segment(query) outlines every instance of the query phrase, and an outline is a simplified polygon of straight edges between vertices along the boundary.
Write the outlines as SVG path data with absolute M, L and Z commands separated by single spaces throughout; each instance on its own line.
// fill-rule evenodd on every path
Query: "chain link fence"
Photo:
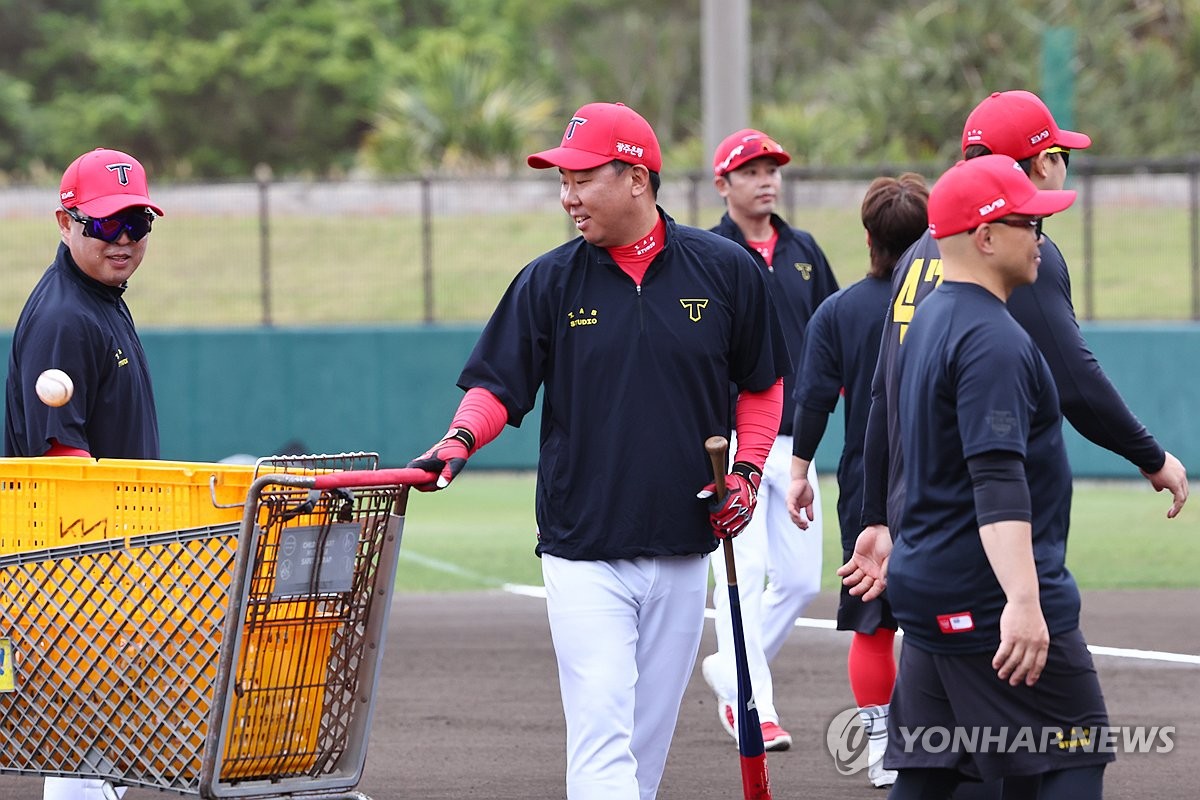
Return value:
M 152 195 L 168 214 L 156 223 L 145 262 L 131 281 L 127 298 L 141 327 L 316 326 L 479 322 L 485 319 L 514 275 L 533 258 L 573 237 L 575 231 L 559 204 L 557 176 L 547 171 L 515 177 L 425 178 L 391 181 L 272 181 L 265 169 L 258 178 L 239 182 L 155 185 Z M 1170 160 L 1105 160 L 1076 154 L 1068 185 L 1081 193 L 1074 208 L 1047 221 L 1046 230 L 1063 251 L 1071 268 L 1077 314 L 1084 320 L 1200 321 L 1200 156 Z M 947 164 L 861 166 L 842 169 L 786 168 L 781 213 L 794 225 L 811 231 L 828 255 L 843 286 L 866 274 L 867 254 L 858 211 L 864 191 L 874 176 L 912 170 L 933 181 Z M 10 328 L 35 281 L 51 260 L 59 239 L 52 214 L 56 201 L 53 187 L 0 187 L 0 224 L 5 231 L 7 280 L 0 287 L 0 313 Z M 708 172 L 665 178 L 658 201 L 679 222 L 710 228 L 724 212 Z

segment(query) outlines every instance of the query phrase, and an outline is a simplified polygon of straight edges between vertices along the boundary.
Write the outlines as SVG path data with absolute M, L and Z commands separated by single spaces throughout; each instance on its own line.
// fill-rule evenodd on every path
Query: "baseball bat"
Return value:
M 738 691 L 737 732 L 744 800 L 772 800 L 763 739 L 748 666 L 736 573 L 736 566 L 732 538 L 727 537 L 722 539 L 729 596 Z M 705 448 L 710 457 L 717 499 L 723 500 L 727 492 L 725 480 L 727 455 L 729 444 L 726 438 L 714 435 L 706 440 Z

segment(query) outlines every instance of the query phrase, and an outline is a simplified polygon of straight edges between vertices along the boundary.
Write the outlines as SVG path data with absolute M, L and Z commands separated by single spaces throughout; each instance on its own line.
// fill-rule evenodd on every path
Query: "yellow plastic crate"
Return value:
M 305 774 L 316 762 L 332 637 L 340 623 L 336 620 L 318 618 L 298 621 L 281 620 L 246 629 L 235 674 L 237 686 L 228 715 L 228 731 L 221 779 L 287 776 Z
M 106 539 L 240 521 L 247 492 L 254 478 L 254 466 L 216 463 L 58 457 L 50 458 L 0 458 L 0 555 Z

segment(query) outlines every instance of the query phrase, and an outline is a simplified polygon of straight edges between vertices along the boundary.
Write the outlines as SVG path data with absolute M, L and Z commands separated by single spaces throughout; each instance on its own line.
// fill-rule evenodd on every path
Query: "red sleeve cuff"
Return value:
M 57 457 L 62 456 L 91 458 L 91 454 L 88 451 L 71 447 L 61 444 L 55 439 L 50 439 L 50 447 L 46 452 L 42 454 L 45 457 Z

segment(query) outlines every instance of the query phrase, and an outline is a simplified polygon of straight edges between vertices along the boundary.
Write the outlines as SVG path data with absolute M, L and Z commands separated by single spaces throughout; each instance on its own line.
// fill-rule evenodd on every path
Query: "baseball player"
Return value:
M 31 293 L 17 321 L 12 342 L 6 388 L 4 455 L 153 459 L 159 458 L 159 438 L 154 397 L 147 361 L 123 293 L 146 253 L 153 220 L 164 212 L 149 199 L 145 169 L 134 157 L 116 150 L 97 149 L 75 158 L 62 175 L 56 220 L 61 240 L 54 260 Z M 102 780 L 49 777 L 45 779 L 44 800 L 102 800 Z M 74 396 L 63 406 L 51 408 L 38 399 L 35 388 L 38 374 L 49 367 L 63 369 L 74 381 Z
M 905 423 L 900 432 L 905 460 L 905 501 L 887 571 L 892 609 L 905 634 L 891 709 L 891 734 L 884 765 L 899 772 L 890 799 L 949 798 L 960 782 L 1020 777 L 1023 797 L 1101 798 L 1104 767 L 1113 753 L 1087 744 L 1107 727 L 1107 714 L 1093 663 L 1079 628 L 1080 593 L 1065 563 L 1072 480 L 1062 436 L 1058 394 L 1045 357 L 1004 306 L 1015 288 L 1037 280 L 1042 218 L 1065 209 L 1075 200 L 1074 191 L 1039 190 L 1010 156 L 987 154 L 955 165 L 934 184 L 929 201 L 930 231 L 941 249 L 943 282 L 929 294 L 909 325 L 896 361 L 898 409 Z M 977 748 L 936 748 L 899 734 L 923 726 L 978 733 Z M 1020 731 L 1029 735 L 1029 746 L 1012 747 Z
M 798 616 L 819 591 L 822 559 L 822 534 L 819 517 L 804 531 L 798 530 L 789 517 L 786 505 L 792 447 L 793 391 L 797 365 L 784 376 L 784 415 L 764 468 L 756 513 L 734 545 L 739 575 L 738 586 L 748 664 L 766 750 L 784 750 L 792 744 L 791 736 L 779 723 L 768 662 L 778 653 Z M 761 131 L 746 129 L 729 134 L 715 150 L 713 159 L 714 185 L 726 204 L 727 211 L 713 231 L 737 243 L 751 255 L 765 277 L 794 359 L 800 355 L 807 322 L 819 304 L 839 288 L 825 255 L 810 233 L 789 226 L 775 211 L 782 185 L 780 168 L 791 159 L 785 149 Z M 736 742 L 737 738 L 734 709 L 737 687 L 729 599 L 724 592 L 714 592 L 718 651 L 702 659 L 702 675 L 716 696 L 719 721 Z M 720 584 L 725 570 L 723 558 L 717 553 L 712 560 L 712 570 Z M 813 488 L 817 486 L 815 471 L 809 476 Z
M 1186 471 L 1177 458 L 1164 450 L 1126 406 L 1087 346 L 1074 316 L 1067 265 L 1056 245 L 1043 234 L 1039 240 L 1041 259 L 1035 283 L 1015 287 L 1007 305 L 1009 313 L 1026 330 L 1046 360 L 1055 383 L 1063 415 L 1088 439 L 1134 462 L 1156 490 L 1171 490 L 1173 501 L 1167 517 L 1177 516 L 1188 495 Z M 926 233 L 901 257 L 893 278 L 893 287 L 872 390 L 872 403 L 864 446 L 863 528 L 852 556 L 837 572 L 865 601 L 877 597 L 886 584 L 887 562 L 891 545 L 888 521 L 900 519 L 906 487 L 898 407 L 896 361 L 915 309 L 942 280 L 942 255 L 931 233 Z M 962 147 L 966 160 L 997 152 L 1014 158 L 1039 190 L 1060 190 L 1064 185 L 1071 150 L 1089 147 L 1092 141 L 1085 134 L 1061 129 L 1044 103 L 1029 91 L 994 92 L 971 112 L 963 128 Z M 989 787 L 993 796 L 999 797 L 1002 786 Z
M 860 210 L 870 256 L 870 271 L 866 277 L 829 297 L 818 307 L 806 330 L 802 360 L 804 367 L 797 377 L 791 486 L 787 498 L 792 520 L 803 529 L 812 517 L 815 496 L 810 475 L 812 459 L 840 397 L 844 396 L 844 445 L 838 467 L 838 514 L 844 560 L 849 560 L 860 525 L 863 465 L 862 448 L 871 396 L 870 388 L 891 287 L 890 279 L 899 256 L 927 230 L 927 188 L 921 176 L 907 172 L 897 178 L 878 177 L 868 186 Z M 894 638 L 897 626 L 885 596 L 866 604 L 842 587 L 837 616 L 837 629 L 854 631 L 848 654 L 848 672 L 851 687 L 869 736 L 867 777 L 876 788 L 892 784 L 896 773 L 883 768 L 888 707 L 895 677 Z
M 1101 368 L 1079 330 L 1072 306 L 1068 268 L 1060 251 L 1048 236 L 1041 236 L 1041 262 L 1036 283 L 1016 288 L 1007 308 L 1033 339 L 1047 360 L 1058 390 L 1063 414 L 1084 437 L 1134 463 L 1156 490 L 1170 490 L 1173 501 L 1167 517 L 1177 516 L 1188 496 L 1186 471 L 1177 458 L 1165 451 L 1130 411 Z M 891 399 L 896 389 L 895 358 L 915 309 L 941 280 L 941 255 L 931 234 L 927 233 L 902 257 L 893 278 L 893 289 L 873 390 L 873 399 L 865 446 L 864 546 L 868 551 L 902 506 L 904 485 L 897 410 Z M 994 93 L 979 104 L 966 119 L 961 145 L 966 159 L 993 152 L 1014 157 L 1040 189 L 1060 189 L 1064 186 L 1071 149 L 1086 149 L 1092 142 L 1086 134 L 1061 129 L 1044 103 L 1033 93 L 1020 90 Z
M 506 422 L 518 426 L 544 390 L 536 500 L 538 542 L 567 730 L 567 795 L 570 800 L 651 800 L 655 797 L 703 629 L 709 555 L 721 537 L 739 534 L 754 509 L 761 471 L 779 424 L 788 351 L 762 275 L 744 249 L 714 234 L 678 224 L 656 204 L 662 153 L 652 127 L 632 109 L 619 103 L 590 103 L 569 119 L 559 146 L 528 156 L 530 167 L 559 169 L 561 203 L 581 235 L 529 263 L 513 281 L 487 324 L 457 383 L 466 393 L 445 437 L 408 465 L 441 474 L 426 490 L 446 487 L 473 453 L 497 436 Z M 736 418 L 738 442 L 724 503 L 715 502 L 705 439 L 726 432 L 734 415 L 730 384 L 738 387 Z

